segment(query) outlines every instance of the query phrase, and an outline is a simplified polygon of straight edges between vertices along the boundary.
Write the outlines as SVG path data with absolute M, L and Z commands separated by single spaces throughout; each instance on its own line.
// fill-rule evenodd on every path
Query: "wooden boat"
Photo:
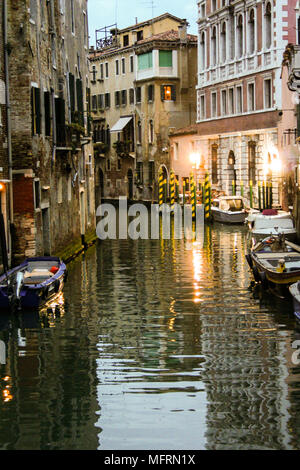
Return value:
M 0 308 L 5 309 L 13 308 L 16 306 L 19 308 L 38 308 L 52 297 L 60 292 L 63 288 L 67 273 L 66 266 L 58 257 L 36 257 L 26 259 L 23 263 L 0 276 Z
M 257 243 L 251 251 L 246 257 L 249 265 L 252 270 L 256 282 L 259 282 L 266 288 L 270 286 L 282 286 L 286 287 L 300 280 L 300 246 L 297 245 L 285 239 L 284 235 L 280 234 L 276 236 L 269 237 Z
M 223 223 L 234 224 L 244 224 L 247 214 L 245 207 L 243 198 L 239 196 L 220 196 L 220 197 L 212 201 L 211 210 L 212 217 L 214 221 Z
M 263 239 L 269 236 L 276 235 L 280 233 L 284 234 L 286 239 L 291 241 L 295 241 L 297 237 L 297 233 L 292 215 L 288 212 L 284 211 L 279 211 L 272 209 L 261 211 L 253 211 L 248 215 L 247 220 L 248 227 L 254 244 Z
M 289 291 L 293 299 L 294 313 L 297 319 L 300 320 L 300 283 L 299 281 L 289 286 Z

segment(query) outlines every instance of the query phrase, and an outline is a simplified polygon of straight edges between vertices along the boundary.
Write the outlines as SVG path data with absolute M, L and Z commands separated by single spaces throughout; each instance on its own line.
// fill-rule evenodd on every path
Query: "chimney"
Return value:
M 187 23 L 185 20 L 185 22 L 181 24 L 178 26 L 178 30 L 180 42 L 186 43 L 187 41 Z

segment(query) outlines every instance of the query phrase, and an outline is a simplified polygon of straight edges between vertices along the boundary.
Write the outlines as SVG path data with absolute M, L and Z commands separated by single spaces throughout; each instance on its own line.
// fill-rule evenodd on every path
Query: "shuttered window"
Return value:
M 154 85 L 149 85 L 148 88 L 148 101 L 150 102 L 154 101 Z
M 31 97 L 32 119 L 32 133 L 33 135 L 42 133 L 41 132 L 41 112 L 40 93 L 40 89 L 32 86 L 31 91 Z
M 50 102 L 50 92 L 46 91 L 48 92 L 44 92 L 44 102 L 45 120 L 45 134 L 46 136 L 50 136 L 51 134 L 51 127 Z
M 83 92 L 82 81 L 81 79 L 77 79 L 76 82 L 76 89 L 77 99 L 78 119 L 78 123 L 82 126 L 84 126 L 84 118 L 83 111 L 84 113 L 83 100 Z
M 152 51 L 147 53 L 139 55 L 138 58 L 138 70 L 143 70 L 147 69 L 152 68 L 153 64 L 152 57 Z
M 159 67 L 172 67 L 172 51 L 166 51 L 160 50 L 159 53 Z
M 74 122 L 75 103 L 75 78 L 73 74 L 69 73 L 69 87 L 70 105 L 71 117 L 71 121 Z

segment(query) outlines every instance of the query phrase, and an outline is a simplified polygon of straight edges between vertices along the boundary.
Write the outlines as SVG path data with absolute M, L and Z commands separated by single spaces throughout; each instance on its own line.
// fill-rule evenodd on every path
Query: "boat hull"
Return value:
M 19 299 L 17 300 L 18 308 L 25 309 L 37 309 L 53 297 L 61 292 L 63 288 L 67 272 L 65 264 L 59 260 L 58 271 L 51 277 L 42 282 L 31 284 L 25 284 L 21 287 Z M 40 257 L 38 258 L 30 258 L 17 267 L 9 271 L 7 274 L 0 277 L 0 309 L 8 309 L 12 307 L 11 293 L 5 284 L 7 276 L 11 278 L 19 271 L 26 268 L 26 264 L 31 261 L 50 262 L 58 262 L 58 258 L 54 257 Z
M 246 212 L 234 212 L 212 209 L 212 216 L 214 221 L 222 223 L 231 224 L 244 224 L 246 217 Z
M 293 300 L 294 314 L 299 321 L 300 319 L 300 295 L 299 284 L 297 283 L 293 283 L 289 288 L 289 290 Z

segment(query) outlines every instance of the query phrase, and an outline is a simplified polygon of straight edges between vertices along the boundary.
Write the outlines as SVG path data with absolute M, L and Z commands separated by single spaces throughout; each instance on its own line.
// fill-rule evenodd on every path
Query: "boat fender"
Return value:
M 264 272 L 262 272 L 260 273 L 261 281 L 263 288 L 267 289 L 268 287 L 268 280 L 266 276 L 266 273 Z
M 261 276 L 260 278 L 259 272 L 256 266 L 253 266 L 253 270 L 252 268 L 254 278 L 256 282 L 260 282 L 261 280 Z
M 48 296 L 49 287 L 47 286 L 46 285 L 43 289 L 42 296 L 43 299 L 46 299 Z
M 250 254 L 248 254 L 245 256 L 249 266 L 252 270 L 253 267 L 253 263 L 252 258 Z
M 60 283 L 59 279 L 57 279 L 54 284 L 54 291 L 57 293 L 58 292 L 60 287 Z

